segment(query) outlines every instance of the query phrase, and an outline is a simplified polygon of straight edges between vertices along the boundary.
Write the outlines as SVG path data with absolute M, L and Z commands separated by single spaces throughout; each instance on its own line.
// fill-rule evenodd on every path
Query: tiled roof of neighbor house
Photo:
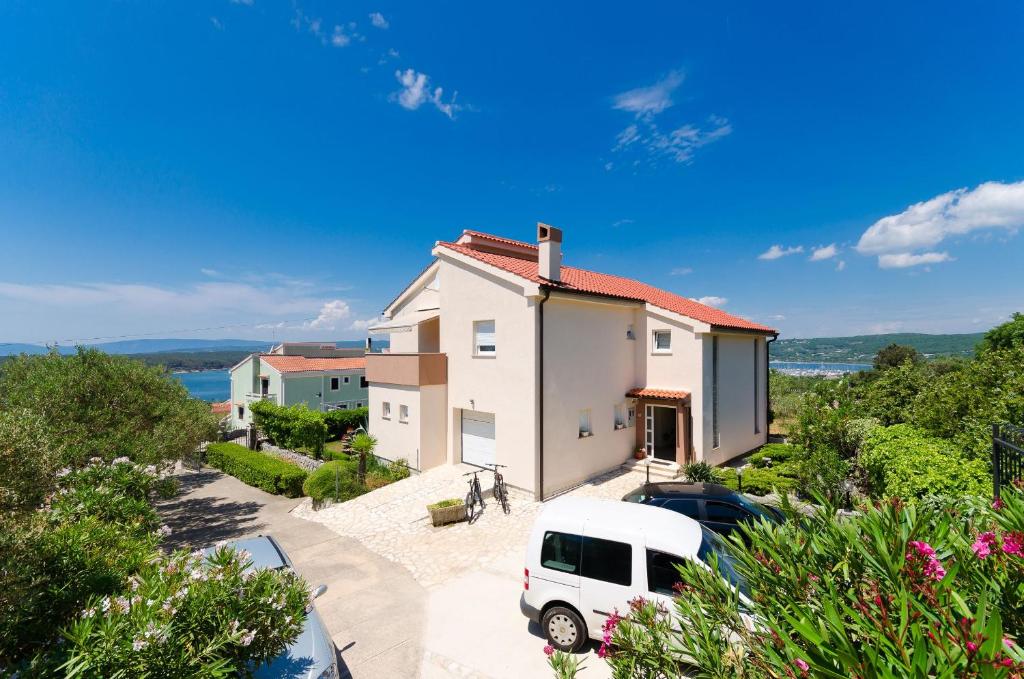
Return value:
M 231 412 L 232 406 L 230 399 L 225 401 L 211 403 L 211 410 L 213 414 L 227 414 Z
M 360 369 L 365 369 L 366 361 L 365 357 L 317 358 L 313 358 L 297 355 L 275 355 L 261 354 L 261 360 L 282 373 L 312 371 L 326 371 Z
M 690 397 L 690 393 L 686 391 L 678 391 L 657 389 L 645 388 L 634 388 L 627 392 L 626 396 L 633 398 L 677 399 L 680 400 Z
M 440 241 L 437 245 L 471 257 L 536 283 L 541 283 L 563 291 L 597 294 L 645 302 L 655 306 L 717 327 L 775 334 L 776 330 L 767 326 L 758 324 L 670 292 L 627 278 L 565 266 L 561 266 L 561 282 L 554 282 L 541 278 L 538 274 L 538 263 L 531 260 L 476 250 L 465 245 Z M 529 244 L 470 231 L 472 235 L 536 249 Z

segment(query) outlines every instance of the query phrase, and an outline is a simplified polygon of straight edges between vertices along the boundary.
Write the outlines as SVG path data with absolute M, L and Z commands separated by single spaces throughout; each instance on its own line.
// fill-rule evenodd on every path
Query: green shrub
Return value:
M 250 408 L 255 426 L 275 444 L 293 450 L 310 450 L 316 457 L 322 455 L 328 431 L 324 413 L 309 409 L 304 403 L 293 406 L 279 406 L 269 401 L 256 401 Z
M 317 502 L 328 500 L 343 502 L 365 493 L 367 489 L 358 480 L 357 464 L 355 460 L 339 460 L 325 463 L 307 477 L 303 487 L 303 492 Z
M 881 425 L 878 419 L 871 417 L 859 418 L 849 420 L 846 424 L 847 436 L 851 444 L 859 451 L 862 446 L 865 439 L 876 429 Z
M 302 495 L 303 484 L 308 474 L 296 465 L 256 451 L 252 451 L 240 445 L 232 443 L 217 443 L 207 447 L 207 462 L 212 466 L 234 476 L 245 483 L 273 494 L 282 494 L 288 497 L 297 497 Z
M 743 470 L 742 479 L 742 492 L 761 496 L 773 493 L 786 494 L 796 489 L 797 485 L 796 479 L 780 475 L 770 469 L 760 469 L 748 467 Z M 719 483 L 734 490 L 738 490 L 738 482 L 736 469 L 732 468 L 716 470 Z
M 982 495 L 990 493 L 990 483 L 987 465 L 984 461 L 965 456 L 949 441 L 931 437 L 921 430 L 906 424 L 877 428 L 866 438 L 858 462 L 866 472 L 870 494 L 875 497 L 897 497 L 905 499 L 920 498 L 931 495 Z
M 843 482 L 849 476 L 850 464 L 833 450 L 825 448 L 802 453 L 799 461 L 794 463 L 798 473 L 800 495 L 806 498 L 821 498 L 836 504 L 840 503 L 844 495 Z
M 682 470 L 686 480 L 689 483 L 711 483 L 716 481 L 716 470 L 706 462 L 700 461 L 684 465 Z
M 331 439 L 338 439 L 348 431 L 366 425 L 369 410 L 366 406 L 360 408 L 328 411 L 324 416 L 325 421 L 328 431 L 328 437 Z
M 427 506 L 428 511 L 430 510 L 434 510 L 457 506 L 464 504 L 464 500 L 460 498 L 453 498 L 451 499 L 447 499 L 436 502 Z
M 771 443 L 764 445 L 749 457 L 749 462 L 754 466 L 759 468 L 773 466 L 789 460 L 802 449 L 797 446 L 784 443 Z

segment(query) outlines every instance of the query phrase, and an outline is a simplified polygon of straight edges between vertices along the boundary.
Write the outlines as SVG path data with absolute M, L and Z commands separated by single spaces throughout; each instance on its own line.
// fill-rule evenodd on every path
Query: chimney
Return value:
M 537 223 L 539 252 L 538 265 L 538 272 L 539 276 L 553 282 L 560 282 L 561 254 L 562 230 L 542 223 Z

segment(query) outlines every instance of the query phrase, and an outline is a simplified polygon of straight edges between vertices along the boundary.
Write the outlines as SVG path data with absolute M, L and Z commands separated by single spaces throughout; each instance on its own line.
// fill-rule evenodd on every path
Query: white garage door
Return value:
M 496 458 L 495 449 L 495 417 L 493 413 L 487 413 L 463 410 L 462 415 L 462 462 L 482 466 L 495 462 Z

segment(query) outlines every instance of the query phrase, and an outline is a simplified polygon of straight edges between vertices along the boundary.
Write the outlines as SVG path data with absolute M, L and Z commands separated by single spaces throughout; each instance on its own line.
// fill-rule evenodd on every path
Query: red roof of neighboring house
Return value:
M 561 266 L 561 282 L 554 282 L 541 278 L 538 274 L 538 263 L 531 260 L 476 250 L 465 245 L 438 241 L 437 245 L 471 257 L 536 283 L 548 285 L 555 289 L 608 296 L 645 302 L 666 310 L 718 327 L 753 331 L 769 334 L 778 333 L 774 328 L 755 323 L 673 293 L 627 278 L 565 266 Z M 523 246 L 534 247 L 524 243 L 473 232 L 468 232 L 474 235 Z
M 646 388 L 634 388 L 627 392 L 626 396 L 633 398 L 675 399 L 680 400 L 688 398 L 690 394 L 689 392 Z
M 232 406 L 230 399 L 225 401 L 211 403 L 211 410 L 213 414 L 230 414 Z
M 297 355 L 261 354 L 260 359 L 282 373 L 293 372 L 365 369 L 366 361 L 365 357 L 317 358 L 313 358 Z

